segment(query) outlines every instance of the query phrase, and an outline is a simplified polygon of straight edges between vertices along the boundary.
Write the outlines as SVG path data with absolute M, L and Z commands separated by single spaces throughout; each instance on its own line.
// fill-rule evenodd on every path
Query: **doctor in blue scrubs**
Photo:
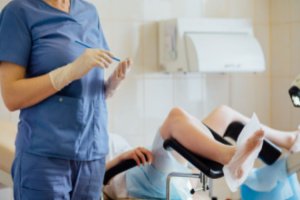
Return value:
M 2 96 L 7 108 L 11 111 L 20 110 L 15 158 L 12 168 L 12 175 L 14 183 L 14 194 L 15 200 L 24 199 L 34 200 L 63 199 L 99 199 L 105 170 L 105 157 L 108 151 L 107 118 L 106 98 L 111 96 L 125 76 L 131 64 L 129 59 L 120 62 L 106 82 L 104 78 L 104 71 L 113 61 L 113 55 L 108 50 L 108 46 L 103 33 L 95 7 L 84 0 L 12 0 L 2 11 L 0 17 L 0 75 Z

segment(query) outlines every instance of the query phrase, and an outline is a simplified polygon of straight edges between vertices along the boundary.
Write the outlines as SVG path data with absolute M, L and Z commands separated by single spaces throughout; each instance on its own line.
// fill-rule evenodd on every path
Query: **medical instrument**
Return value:
M 295 79 L 292 84 L 291 88 L 289 89 L 289 93 L 294 106 L 296 107 L 300 107 L 300 73 Z
M 92 48 L 92 47 L 86 44 L 76 40 L 75 42 L 78 44 L 79 44 L 87 48 Z M 121 61 L 119 58 L 115 57 L 112 56 L 111 58 L 116 61 L 118 62 L 122 62 Z

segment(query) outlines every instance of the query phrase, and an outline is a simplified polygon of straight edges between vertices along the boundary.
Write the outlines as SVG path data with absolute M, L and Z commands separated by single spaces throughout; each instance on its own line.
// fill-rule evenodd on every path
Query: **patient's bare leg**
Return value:
M 246 124 L 249 120 L 249 118 L 227 106 L 221 106 L 217 108 L 206 117 L 203 121 L 204 125 L 205 124 L 215 131 L 221 135 L 223 135 L 226 130 L 226 129 L 230 123 L 234 121 L 238 121 L 243 123 Z M 264 131 L 265 135 L 265 137 L 277 145 L 284 148 L 288 150 L 292 147 L 296 140 L 299 131 L 282 131 L 274 129 L 262 124 L 262 127 Z
M 186 112 L 179 108 L 174 108 L 169 114 L 167 118 L 164 122 L 160 129 L 160 132 L 163 139 L 173 138 L 180 142 L 184 146 L 193 152 L 202 156 L 218 162 L 224 165 L 228 163 L 236 152 L 236 147 L 223 144 L 215 140 L 209 131 L 202 126 L 200 121 Z M 236 162 L 243 162 L 248 155 L 255 149 L 257 145 L 259 140 L 263 136 L 260 134 L 253 134 L 248 140 L 240 155 L 244 155 Z

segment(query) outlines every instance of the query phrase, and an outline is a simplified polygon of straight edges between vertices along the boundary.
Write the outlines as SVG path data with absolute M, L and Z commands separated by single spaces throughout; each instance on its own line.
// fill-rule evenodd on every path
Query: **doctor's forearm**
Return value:
M 20 109 L 32 106 L 40 102 L 46 98 L 57 92 L 52 85 L 48 74 L 33 78 L 25 78 L 25 69 L 17 65 L 10 63 L 0 63 L 0 81 L 2 96 L 5 104 L 10 111 L 14 111 Z
M 32 106 L 38 103 L 57 92 L 53 87 L 50 80 L 49 75 L 42 75 L 44 76 L 36 77 L 37 78 L 24 79 L 15 81 L 8 86 L 4 87 L 2 85 L 2 95 L 5 103 L 7 107 L 10 111 L 13 111 Z

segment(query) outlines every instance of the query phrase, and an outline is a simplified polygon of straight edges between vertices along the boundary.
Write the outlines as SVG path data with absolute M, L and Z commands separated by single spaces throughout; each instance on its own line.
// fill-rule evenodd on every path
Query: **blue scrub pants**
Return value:
M 63 199 L 70 200 L 100 200 L 102 185 L 105 171 L 105 158 L 92 161 L 76 161 L 45 157 L 35 155 L 27 153 L 19 153 L 16 157 L 12 169 L 12 175 L 14 183 L 14 200 L 59 200 Z

